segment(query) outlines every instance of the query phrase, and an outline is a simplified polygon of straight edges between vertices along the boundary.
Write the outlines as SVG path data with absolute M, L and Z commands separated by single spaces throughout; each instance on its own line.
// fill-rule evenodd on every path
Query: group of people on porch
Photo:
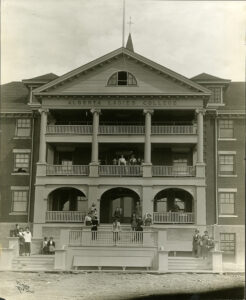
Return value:
M 131 165 L 141 165 L 143 163 L 143 159 L 139 157 L 137 159 L 133 153 L 129 158 L 126 159 L 123 154 L 117 159 L 116 156 L 112 161 L 113 165 L 124 165 L 122 166 Z

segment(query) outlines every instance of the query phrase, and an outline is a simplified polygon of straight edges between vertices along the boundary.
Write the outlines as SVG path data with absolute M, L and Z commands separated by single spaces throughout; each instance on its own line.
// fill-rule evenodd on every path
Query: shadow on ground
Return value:
M 158 300 L 189 300 L 215 300 L 213 299 L 222 300 L 227 299 L 234 300 L 238 300 L 245 299 L 245 291 L 244 287 L 235 287 L 237 288 L 219 289 L 214 291 L 208 292 L 204 292 L 196 294 L 183 293 L 173 294 L 169 294 L 151 295 L 133 298 L 128 298 L 128 300 L 153 300 L 151 299 Z

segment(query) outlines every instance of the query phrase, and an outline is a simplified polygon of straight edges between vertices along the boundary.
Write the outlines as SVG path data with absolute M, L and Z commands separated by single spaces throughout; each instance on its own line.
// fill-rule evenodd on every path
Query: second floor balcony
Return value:
M 126 165 L 124 166 L 120 165 L 98 165 L 98 172 L 99 176 L 116 177 L 139 177 L 143 176 L 143 166 L 139 165 Z M 196 166 L 158 166 L 154 165 L 152 168 L 152 177 L 189 177 L 196 176 Z M 89 176 L 90 171 L 89 165 L 49 165 L 49 163 L 46 167 L 46 175 L 49 176 Z
M 57 135 L 61 136 L 70 135 L 92 135 L 92 125 L 48 125 L 46 129 L 46 134 L 51 135 Z M 145 127 L 142 125 L 99 125 L 99 134 L 102 135 L 145 135 Z M 197 135 L 197 129 L 196 125 L 153 125 L 151 128 L 151 134 L 154 135 Z

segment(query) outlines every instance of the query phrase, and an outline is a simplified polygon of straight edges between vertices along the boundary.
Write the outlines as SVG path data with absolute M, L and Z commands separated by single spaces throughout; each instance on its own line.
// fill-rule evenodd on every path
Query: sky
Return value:
M 108 53 L 122 46 L 122 0 L 2 0 L 1 5 L 1 83 L 19 81 L 52 72 L 60 76 L 90 61 Z M 242 1 L 173 1 L 151 0 L 125 0 L 126 7 L 125 41 L 129 32 L 129 21 L 130 15 L 132 21 L 131 32 L 135 52 L 148 58 L 189 78 L 204 72 L 223 78 L 235 81 L 245 81 L 246 19 L 246 2 Z

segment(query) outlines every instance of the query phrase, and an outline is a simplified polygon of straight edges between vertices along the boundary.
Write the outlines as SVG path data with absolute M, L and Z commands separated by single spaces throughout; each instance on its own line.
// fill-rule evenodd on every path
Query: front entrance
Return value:
M 119 216 L 121 223 L 130 223 L 131 221 L 132 212 L 136 212 L 136 206 L 138 201 L 140 201 L 139 197 L 136 192 L 126 188 L 114 188 L 107 191 L 102 195 L 100 203 L 100 223 L 112 223 L 115 217 Z

